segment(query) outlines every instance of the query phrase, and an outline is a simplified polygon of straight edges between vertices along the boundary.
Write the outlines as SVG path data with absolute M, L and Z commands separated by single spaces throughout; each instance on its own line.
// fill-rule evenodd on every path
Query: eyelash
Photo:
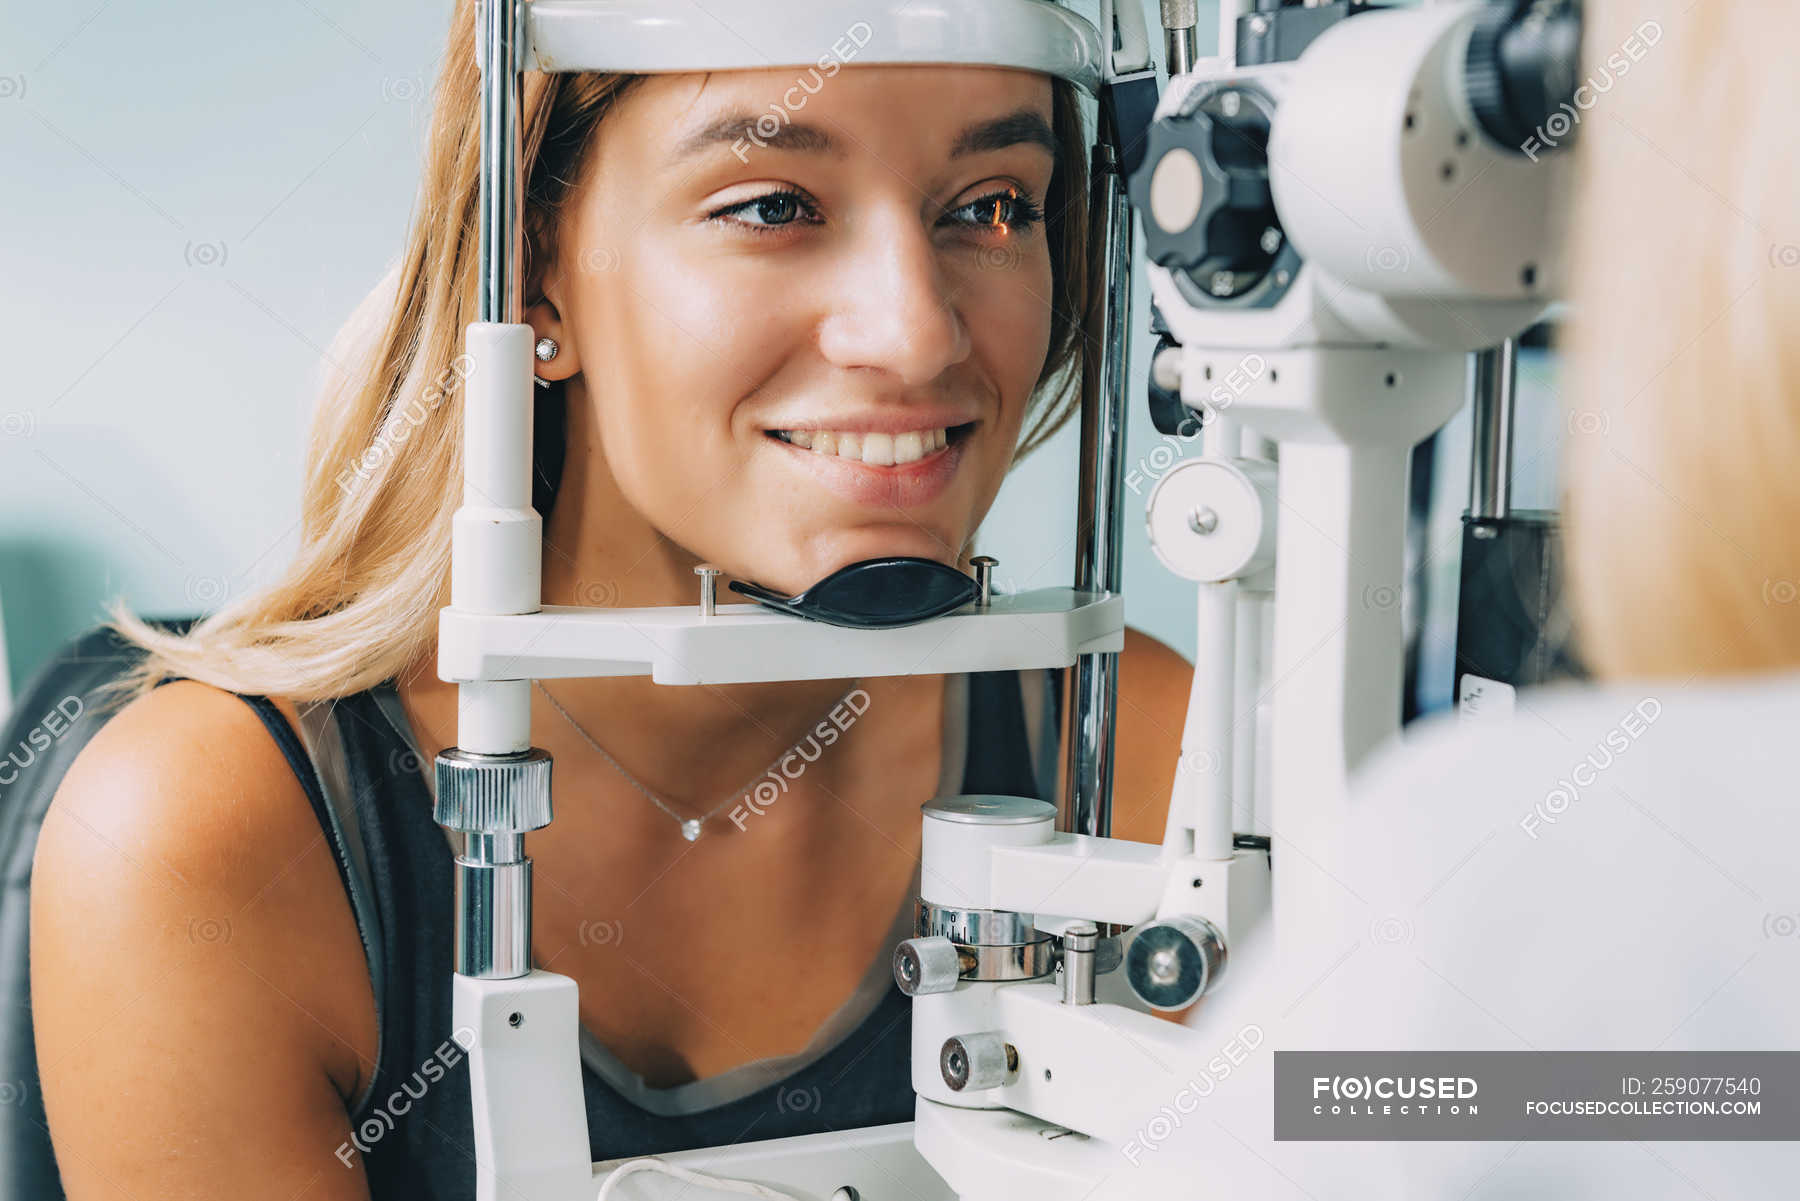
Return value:
M 1043 217 L 1042 210 L 1026 192 L 1016 189 L 999 189 L 958 206 L 949 212 L 956 213 L 978 208 L 995 208 L 1000 203 L 1010 203 L 1011 218 L 1002 223 L 1008 231 L 1023 234 L 1035 226 Z M 729 215 L 772 201 L 792 200 L 806 212 L 813 212 L 805 195 L 790 189 L 777 189 L 716 210 L 708 214 L 710 220 L 728 219 Z M 760 236 L 770 234 L 796 223 L 765 224 L 736 222 Z M 978 230 L 999 228 L 989 221 L 964 222 L 965 227 Z

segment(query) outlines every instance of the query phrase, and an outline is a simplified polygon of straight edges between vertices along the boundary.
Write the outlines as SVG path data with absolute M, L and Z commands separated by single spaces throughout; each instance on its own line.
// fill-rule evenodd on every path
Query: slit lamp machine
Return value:
M 718 12 L 691 0 L 484 0 L 476 8 L 481 89 L 480 319 L 466 327 L 465 497 L 454 523 L 452 603 L 440 613 L 439 677 L 459 684 L 457 745 L 437 757 L 437 822 L 457 833 L 455 1024 L 470 1028 L 477 1195 L 485 1201 L 553 1201 L 742 1194 L 841 1201 L 1200 1196 L 1202 1165 L 1166 1163 L 1154 1186 L 1125 1151 L 1140 1122 L 1151 1057 L 1193 1057 L 1213 993 L 1240 952 L 1259 947 L 1256 964 L 1304 956 L 1332 901 L 1307 872 L 1282 870 L 1284 833 L 1327 829 L 1341 813 L 1346 774 L 1401 721 L 1403 548 L 1409 452 L 1472 398 L 1479 431 L 1504 431 L 1510 412 L 1510 340 L 1541 318 L 1562 285 L 1556 214 L 1568 157 L 1545 145 L 1541 127 L 1573 92 L 1579 3 L 1459 0 L 1411 8 L 1221 0 L 1219 58 L 1195 59 L 1195 3 L 1161 4 L 1167 79 L 1160 88 L 1141 6 L 1101 4 L 1100 27 L 1047 0 L 741 0 Z M 758 603 L 720 604 L 706 575 L 696 604 L 634 610 L 542 604 L 540 515 L 531 508 L 533 329 L 522 321 L 521 73 L 686 72 L 810 65 L 859 20 L 869 26 L 855 63 L 997 64 L 1074 80 L 1099 106 L 1091 157 L 1090 254 L 1104 272 L 1104 298 L 1086 335 L 1073 586 L 999 595 L 983 562 L 976 578 L 920 559 L 860 563 L 789 600 L 744 588 Z M 531 964 L 531 870 L 523 836 L 551 822 L 550 756 L 529 744 L 532 679 L 646 674 L 664 686 L 1029 668 L 1067 668 L 1059 803 L 997 796 L 944 796 L 925 802 L 917 932 L 894 950 L 895 979 L 913 1004 L 914 1122 L 663 1155 L 664 1170 L 589 1161 L 574 982 Z M 1109 838 L 1117 665 L 1124 627 L 1120 569 L 1134 243 L 1140 228 L 1154 315 L 1151 413 L 1161 431 L 1198 442 L 1150 492 L 1147 530 L 1160 563 L 1195 586 L 1198 652 L 1165 837 L 1160 847 Z M 1233 798 L 1274 838 L 1241 832 Z M 1198 1003 L 1185 1026 L 1152 1016 Z

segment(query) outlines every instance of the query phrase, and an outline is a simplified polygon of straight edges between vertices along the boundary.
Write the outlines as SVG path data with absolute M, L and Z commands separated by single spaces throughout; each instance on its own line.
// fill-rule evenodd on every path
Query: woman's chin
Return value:
M 783 575 L 797 577 L 798 581 L 792 588 L 782 587 L 791 595 L 849 565 L 874 559 L 896 557 L 919 557 L 952 566 L 957 566 L 956 545 L 946 533 L 903 522 L 903 526 L 890 526 L 841 532 L 832 538 L 829 548 L 809 557 L 805 563 L 788 569 Z M 778 586 L 768 581 L 756 580 L 772 587 Z

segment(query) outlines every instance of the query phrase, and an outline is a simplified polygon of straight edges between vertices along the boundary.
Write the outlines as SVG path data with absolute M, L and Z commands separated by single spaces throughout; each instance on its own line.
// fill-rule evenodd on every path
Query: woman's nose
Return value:
M 959 307 L 953 276 L 945 271 L 931 233 L 914 215 L 869 220 L 846 245 L 846 251 L 833 276 L 837 280 L 820 333 L 821 352 L 834 366 L 875 368 L 894 373 L 908 388 L 927 385 L 970 354 L 971 340 Z

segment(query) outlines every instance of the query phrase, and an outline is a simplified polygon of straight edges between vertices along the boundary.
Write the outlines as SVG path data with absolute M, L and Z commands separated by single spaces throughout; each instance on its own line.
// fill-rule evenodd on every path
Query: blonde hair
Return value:
M 98 706 L 121 705 L 172 674 L 237 692 L 314 701 L 351 694 L 398 676 L 434 645 L 439 609 L 448 603 L 452 518 L 462 496 L 461 356 L 464 326 L 477 318 L 479 72 L 475 60 L 472 0 L 458 0 L 435 93 L 422 182 L 401 260 L 359 306 L 327 354 L 332 368 L 313 418 L 303 487 L 300 548 L 274 582 L 231 602 L 179 635 L 138 620 L 119 599 L 109 605 L 106 626 L 147 653 L 101 691 Z M 1061 79 L 1053 80 L 1053 129 L 1064 149 L 1043 207 L 1053 267 L 1050 350 L 1033 394 L 1015 462 L 1046 441 L 1078 407 L 1101 274 L 1087 262 L 1087 144 L 1075 88 Z M 558 210 L 578 185 L 586 149 L 599 122 L 641 76 L 526 73 L 523 106 L 527 304 L 555 254 Z
M 1603 83 L 1607 60 L 1633 37 L 1654 42 L 1586 113 L 1578 152 L 1583 181 L 1573 224 L 1575 287 L 1565 484 L 1570 579 L 1582 655 L 1601 676 L 1682 676 L 1735 673 L 1800 665 L 1800 226 L 1792 217 L 1800 197 L 1800 156 L 1792 144 L 1800 81 L 1778 55 L 1800 37 L 1800 11 L 1789 5 L 1726 3 L 1652 7 L 1637 0 L 1604 0 L 1590 6 L 1583 58 Z

